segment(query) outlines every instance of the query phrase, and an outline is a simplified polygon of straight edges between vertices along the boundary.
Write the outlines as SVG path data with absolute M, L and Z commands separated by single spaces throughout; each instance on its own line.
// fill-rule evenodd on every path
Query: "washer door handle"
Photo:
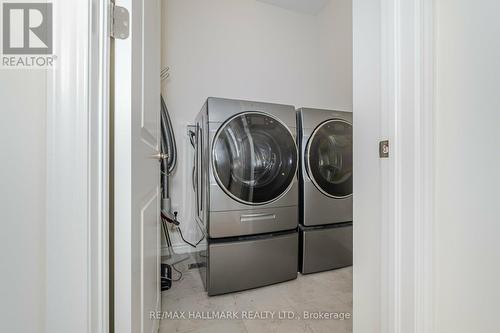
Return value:
M 252 222 L 270 220 L 274 220 L 276 219 L 276 215 L 272 213 L 261 213 L 259 214 L 249 214 L 241 215 L 240 217 L 240 221 L 243 223 L 248 222 Z

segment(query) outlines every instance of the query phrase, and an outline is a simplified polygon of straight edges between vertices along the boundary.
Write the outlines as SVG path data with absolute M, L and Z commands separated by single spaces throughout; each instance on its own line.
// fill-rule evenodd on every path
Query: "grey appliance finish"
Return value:
M 300 155 L 299 178 L 299 197 L 300 247 L 299 268 L 300 272 L 304 274 L 328 270 L 352 265 L 352 220 L 353 216 L 352 183 L 352 113 L 339 111 L 302 108 L 297 111 L 298 137 Z
M 353 233 L 353 229 L 352 224 L 334 224 L 326 227 L 314 227 L 306 228 L 300 227 L 300 243 L 299 247 L 301 251 L 299 267 L 301 273 L 304 274 L 312 273 L 344 267 L 351 266 L 353 261 L 353 245 L 352 241 Z
M 294 279 L 297 277 L 298 253 L 298 235 L 296 231 L 277 234 L 271 234 L 235 239 L 209 242 L 206 254 L 200 256 L 203 261 L 201 272 L 204 283 L 209 296 L 222 294 L 254 288 Z
M 311 150 L 316 148 L 310 146 L 314 138 L 318 133 L 322 126 L 332 121 L 336 121 L 345 122 L 352 125 L 352 113 L 348 112 L 303 108 L 298 110 L 297 119 L 300 128 L 298 142 L 299 140 L 300 160 L 300 222 L 305 226 L 310 226 L 325 225 L 333 223 L 338 223 L 351 222 L 353 214 L 352 188 L 345 194 L 336 197 L 324 192 L 315 180 L 311 172 L 311 167 L 309 159 Z M 352 145 L 351 147 L 351 166 L 352 164 Z M 350 181 L 352 182 L 352 172 Z
M 213 295 L 251 288 L 292 279 L 297 276 L 297 262 L 290 259 L 298 256 L 298 167 L 299 159 L 296 141 L 296 119 L 294 106 L 217 98 L 208 98 L 196 119 L 196 149 L 193 178 L 196 195 L 196 219 L 204 231 L 207 238 L 206 252 L 198 257 L 205 268 L 201 270 L 208 294 Z M 284 236 L 275 234 L 289 230 L 290 235 Z
M 197 221 L 201 223 L 209 238 L 233 237 L 295 229 L 298 224 L 298 182 L 296 169 L 298 165 L 298 153 L 296 149 L 297 163 L 291 180 L 282 193 L 271 201 L 256 205 L 239 201 L 226 192 L 218 183 L 214 169 L 214 140 L 219 131 L 229 120 L 238 115 L 249 113 L 257 113 L 270 116 L 287 128 L 295 146 L 296 126 L 295 111 L 293 106 L 215 98 L 209 98 L 196 119 L 197 132 L 196 145 L 196 166 L 194 174 L 197 196 Z

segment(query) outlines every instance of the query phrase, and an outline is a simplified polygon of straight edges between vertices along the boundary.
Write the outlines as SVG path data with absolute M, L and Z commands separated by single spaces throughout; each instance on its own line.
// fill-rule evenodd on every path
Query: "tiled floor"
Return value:
M 233 333 L 302 332 L 321 333 L 352 332 L 352 320 L 320 319 L 303 319 L 304 311 L 311 313 L 325 312 L 330 313 L 352 313 L 352 268 L 348 268 L 303 276 L 299 274 L 298 279 L 291 281 L 252 290 L 218 296 L 208 297 L 204 291 L 198 270 L 187 270 L 189 260 L 175 266 L 185 273 L 181 281 L 175 282 L 171 290 L 162 293 L 162 310 L 167 312 L 188 313 L 222 311 L 235 311 L 239 318 L 235 320 L 171 319 L 162 319 L 160 326 L 160 333 L 167 333 L 173 332 L 188 333 L 198 332 L 203 333 L 222 333 L 229 332 Z M 248 315 L 265 311 L 274 312 L 274 319 L 242 319 L 244 312 Z M 295 318 L 290 320 L 277 318 L 280 312 L 294 314 Z

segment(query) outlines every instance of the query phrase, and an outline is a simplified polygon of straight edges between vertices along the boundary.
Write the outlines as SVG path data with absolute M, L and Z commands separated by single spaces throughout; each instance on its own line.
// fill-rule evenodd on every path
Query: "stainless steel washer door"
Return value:
M 308 143 L 306 153 L 306 162 L 308 174 L 315 186 L 324 194 L 333 198 L 344 198 L 352 195 L 353 181 L 353 145 L 352 124 L 346 121 L 339 119 L 333 119 L 320 124 L 315 130 L 311 136 Z
M 232 198 L 242 203 L 250 205 L 261 205 L 269 203 L 277 199 L 287 192 L 296 174 L 298 161 L 296 144 L 293 135 L 285 125 L 270 115 L 259 112 L 245 112 L 235 116 L 222 125 L 214 139 L 212 156 L 214 175 L 220 187 Z

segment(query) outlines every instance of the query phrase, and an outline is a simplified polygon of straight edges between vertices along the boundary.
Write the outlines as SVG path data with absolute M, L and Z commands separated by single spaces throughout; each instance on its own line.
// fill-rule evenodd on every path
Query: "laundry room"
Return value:
M 162 135 L 161 208 L 161 332 L 207 332 L 213 330 L 228 332 L 351 332 L 352 326 L 352 1 L 346 0 L 283 1 L 276 0 L 161 0 L 161 131 Z
M 0 333 L 412 333 L 500 333 L 498 314 L 500 291 L 499 195 L 500 46 L 498 42 L 500 1 L 477 0 L 0 0 L 0 95 L 2 118 L 0 125 L 0 207 L 1 235 Z M 42 64 L 16 59 L 53 59 Z

